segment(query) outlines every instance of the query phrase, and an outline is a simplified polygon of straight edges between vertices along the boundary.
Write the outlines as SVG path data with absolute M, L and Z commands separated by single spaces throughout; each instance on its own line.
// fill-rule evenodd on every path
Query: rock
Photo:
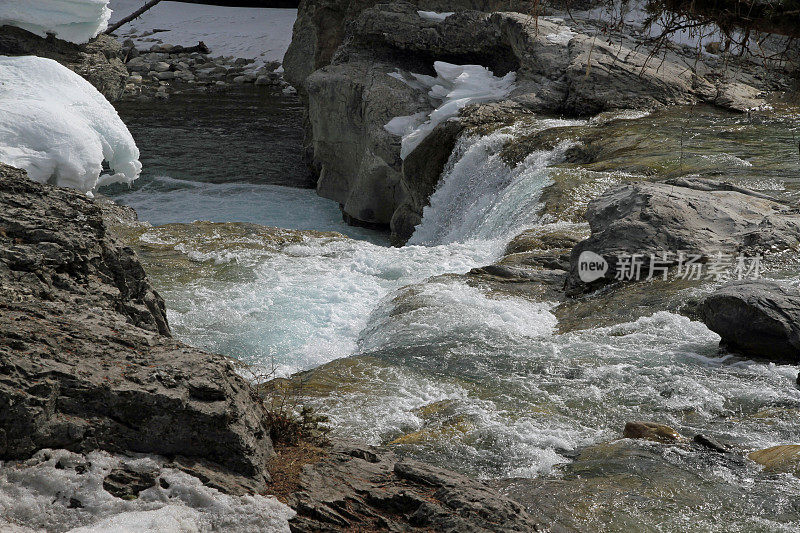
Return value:
M 151 70 L 153 70 L 156 72 L 165 72 L 170 70 L 170 64 L 166 62 L 162 61 L 156 63 L 151 66 Z
M 542 19 L 531 25 L 529 14 L 496 11 L 481 2 L 449 3 L 446 9 L 457 12 L 438 22 L 418 15 L 419 4 L 401 2 L 357 3 L 346 0 L 310 0 L 300 5 L 292 43 L 284 59 L 285 78 L 301 92 L 308 108 L 307 142 L 314 169 L 318 170 L 318 193 L 342 204 L 344 213 L 357 223 L 390 224 L 396 243 L 401 243 L 410 236 L 439 177 L 439 162 L 449 156 L 446 142 L 419 181 L 417 164 L 399 161 L 399 139 L 382 128 L 391 118 L 432 111 L 435 106 L 425 90 L 410 87 L 388 74 L 398 72 L 429 74 L 434 60 L 487 66 L 498 76 L 515 70 L 518 84 L 510 99 L 520 113 L 536 112 L 577 115 L 594 114 L 605 110 L 706 102 L 741 110 L 759 103 L 759 90 L 738 79 L 719 84 L 713 72 L 705 67 L 687 68 L 684 57 L 668 49 L 657 61 L 633 39 L 613 43 L 576 31 L 565 23 Z M 466 9 L 486 8 L 487 13 Z
M 312 164 L 319 174 L 317 189 L 318 194 L 342 204 L 344 213 L 361 222 L 388 225 L 395 210 L 403 199 L 400 187 L 402 164 L 399 154 L 399 138 L 386 131 L 383 126 L 395 116 L 414 114 L 428 107 L 427 101 L 420 99 L 416 91 L 404 83 L 387 75 L 395 69 L 391 64 L 353 61 L 344 64 L 331 66 L 320 70 L 308 77 L 305 84 L 311 133 Z
M 780 445 L 752 452 L 747 456 L 755 462 L 765 467 L 765 470 L 772 473 L 790 473 L 800 478 L 800 445 Z
M 721 453 L 726 453 L 730 451 L 728 447 L 722 444 L 712 437 L 702 434 L 698 434 L 693 438 L 693 442 L 703 447 L 716 452 Z
M 677 431 L 670 427 L 662 424 L 644 421 L 635 421 L 626 423 L 623 434 L 624 438 L 653 440 L 657 442 L 672 443 L 682 442 L 686 440 Z
M 706 297 L 699 305 L 698 313 L 703 322 L 713 331 L 720 335 L 722 347 L 746 356 L 796 364 L 800 361 L 800 291 L 796 288 L 765 280 L 752 280 L 731 282 L 721 287 Z
M 55 60 L 79 74 L 92 84 L 108 99 L 112 101 L 120 98 L 124 91 L 128 74 L 122 59 L 122 46 L 113 38 L 102 33 L 86 44 L 78 45 L 54 38 L 45 39 L 27 31 L 13 26 L 0 26 L 0 55 L 35 55 Z
M 382 448 L 359 446 L 348 443 L 335 443 L 329 453 L 321 461 L 305 466 L 301 472 L 298 489 L 288 497 L 287 504 L 297 511 L 297 516 L 289 521 L 293 532 L 356 530 L 471 532 L 496 531 L 546 531 L 545 526 L 530 517 L 519 504 L 481 483 L 449 471 L 410 460 L 399 460 L 393 453 Z
M 143 79 L 141 75 L 135 74 L 136 75 L 131 75 L 128 79 L 128 81 L 132 83 L 137 85 L 142 83 Z
M 159 80 L 166 81 L 174 79 L 176 76 L 175 72 L 171 71 L 164 71 L 160 72 L 156 72 L 155 77 L 155 78 Z
M 103 479 L 103 489 L 118 498 L 125 499 L 133 499 L 137 498 L 140 492 L 156 485 L 156 476 L 154 472 L 139 472 L 126 468 L 115 468 Z
M 721 464 L 732 471 L 743 472 L 745 467 L 733 454 L 720 455 L 711 462 L 688 450 L 678 462 L 671 462 L 665 455 L 663 447 L 649 445 L 641 441 L 621 440 L 616 442 L 595 444 L 581 450 L 577 458 L 559 468 L 559 475 L 534 479 L 502 479 L 490 483 L 523 505 L 529 514 L 551 526 L 551 531 L 660 531 L 666 515 L 679 520 L 688 520 L 687 509 L 700 509 L 694 517 L 707 517 L 707 507 L 741 498 L 741 489 L 716 475 Z M 641 502 L 675 509 L 674 514 L 644 512 Z M 742 513 L 753 512 L 763 508 L 764 503 L 760 501 Z M 689 460 L 696 468 L 686 468 Z
M 676 264 L 678 250 L 699 255 L 706 261 L 720 253 L 731 256 L 800 249 L 800 211 L 761 194 L 710 179 L 687 178 L 661 182 L 635 182 L 612 187 L 590 203 L 585 216 L 591 228 L 591 236 L 573 248 L 570 259 L 570 274 L 566 292 L 573 295 L 588 291 L 613 281 L 617 273 L 618 254 L 641 254 L 647 260 L 642 267 L 641 280 L 648 275 L 650 254 L 661 255 L 663 251 L 672 252 L 667 263 Z M 580 279 L 579 261 L 583 252 L 591 252 L 607 262 L 608 268 L 598 279 L 587 283 Z
M 0 374 L 0 460 L 26 458 L 42 448 L 65 448 L 79 453 L 97 449 L 183 456 L 205 461 L 217 469 L 248 480 L 255 487 L 264 488 L 266 462 L 273 452 L 264 408 L 228 358 L 189 347 L 171 338 L 163 301 L 151 285 L 134 251 L 118 242 L 109 229 L 106 216 L 121 220 L 129 216 L 125 210 L 110 210 L 74 190 L 39 184 L 27 179 L 24 172 L 0 164 Z

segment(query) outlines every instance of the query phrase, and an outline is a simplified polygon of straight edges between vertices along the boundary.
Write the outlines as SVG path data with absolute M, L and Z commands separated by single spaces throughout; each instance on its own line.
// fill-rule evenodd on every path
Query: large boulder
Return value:
M 264 408 L 229 359 L 187 346 L 171 338 L 163 301 L 149 282 L 135 253 L 112 236 L 100 205 L 74 190 L 39 184 L 29 180 L 22 171 L 0 164 L 0 460 L 26 458 L 42 448 L 63 448 L 81 453 L 98 449 L 151 453 L 183 458 L 180 462 L 243 477 L 252 489 L 264 488 L 266 462 L 273 453 Z
M 731 255 L 800 250 L 800 210 L 759 193 L 714 180 L 698 178 L 682 178 L 663 182 L 635 182 L 612 187 L 590 203 L 585 216 L 591 228 L 591 236 L 574 247 L 570 257 L 570 274 L 567 284 L 567 292 L 572 295 L 591 290 L 613 281 L 617 274 L 619 257 L 639 254 L 647 260 L 642 268 L 642 278 L 648 274 L 650 254 L 661 256 L 662 252 L 672 252 L 665 264 L 676 264 L 679 251 L 700 256 L 702 261 L 707 261 L 719 254 Z M 579 269 L 584 252 L 596 254 L 606 261 L 608 267 L 604 275 L 587 283 L 581 277 Z
M 117 100 L 122 96 L 128 76 L 128 72 L 122 60 L 122 47 L 114 38 L 104 34 L 99 35 L 86 44 L 79 45 L 55 38 L 43 38 L 17 27 L 5 25 L 0 27 L 0 54 L 13 56 L 32 55 L 49 58 L 55 60 L 79 74 L 92 84 L 110 101 Z
M 727 349 L 751 357 L 780 362 L 800 363 L 800 289 L 765 280 L 749 280 L 728 283 L 707 296 L 699 305 L 698 312 L 704 323 L 721 337 L 721 345 Z

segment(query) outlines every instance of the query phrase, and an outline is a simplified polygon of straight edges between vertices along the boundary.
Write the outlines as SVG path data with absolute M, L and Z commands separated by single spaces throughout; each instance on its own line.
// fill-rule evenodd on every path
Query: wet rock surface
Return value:
M 782 362 L 800 363 L 800 291 L 795 287 L 764 280 L 731 282 L 721 287 L 706 297 L 699 305 L 698 313 L 705 324 L 713 331 L 721 335 L 721 346 L 728 350 L 752 357 Z
M 699 256 L 701 262 L 706 262 L 720 253 L 730 258 L 739 254 L 752 255 L 798 249 L 800 245 L 800 210 L 754 192 L 711 179 L 683 178 L 661 182 L 637 182 L 613 187 L 591 202 L 585 215 L 592 232 L 591 236 L 573 248 L 570 258 L 570 274 L 567 285 L 568 294 L 579 294 L 609 283 L 617 277 L 619 256 L 639 254 L 639 258 L 650 258 L 651 253 L 662 259 L 664 251 L 672 254 L 663 261 L 665 266 L 678 264 L 678 251 Z M 581 279 L 579 271 L 581 255 L 588 251 L 604 259 L 608 266 L 607 272 L 594 281 L 586 282 Z M 649 263 L 641 268 L 641 280 L 648 276 Z
M 273 451 L 261 404 L 228 358 L 194 349 L 170 338 L 163 300 L 153 288 L 135 254 L 110 234 L 102 207 L 76 191 L 33 183 L 19 170 L 0 165 L 0 459 L 25 459 L 41 448 L 61 448 L 81 452 L 99 449 L 181 456 L 207 461 L 210 468 L 248 479 L 248 485 L 264 486 L 265 463 Z M 118 219 L 131 215 L 124 208 L 110 214 Z
M 66 66 L 89 81 L 93 85 L 108 99 L 112 101 L 120 98 L 124 91 L 128 73 L 122 60 L 122 49 L 119 43 L 109 36 L 102 34 L 85 44 L 79 45 L 53 38 L 42 38 L 25 30 L 11 26 L 0 26 L 0 54 L 13 56 L 32 55 L 53 59 Z
M 304 467 L 299 479 L 299 490 L 290 496 L 287 503 L 299 513 L 290 523 L 292 530 L 298 532 L 351 530 L 472 532 L 489 531 L 549 531 L 542 523 L 532 518 L 519 504 L 481 483 L 451 472 L 419 462 L 400 459 L 386 449 L 339 443 L 334 445 L 327 456 L 318 462 Z

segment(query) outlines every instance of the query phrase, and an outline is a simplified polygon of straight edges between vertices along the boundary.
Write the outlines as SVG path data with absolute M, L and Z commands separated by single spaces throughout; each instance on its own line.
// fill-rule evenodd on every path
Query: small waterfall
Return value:
M 534 151 L 512 169 L 502 159 L 501 150 L 507 142 L 514 140 L 516 133 L 514 128 L 500 130 L 485 136 L 464 136 L 459 140 L 443 172 L 437 188 L 423 212 L 423 220 L 407 243 L 413 245 L 434 245 L 475 240 L 495 240 L 512 237 L 515 233 L 535 224 L 537 220 L 542 189 L 552 183 L 548 166 L 561 160 L 565 151 L 572 143 L 564 140 L 552 150 Z M 533 130 L 539 130 L 581 123 L 577 121 L 541 120 Z M 525 133 L 532 131 L 526 128 Z

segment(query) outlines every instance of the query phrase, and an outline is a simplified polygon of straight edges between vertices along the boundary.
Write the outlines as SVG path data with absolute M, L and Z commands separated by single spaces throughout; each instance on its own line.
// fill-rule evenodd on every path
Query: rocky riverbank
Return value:
M 187 473 L 214 490 L 231 494 L 279 494 L 298 514 L 289 524 L 293 531 L 348 528 L 459 531 L 520 531 L 541 528 L 518 504 L 480 483 L 451 472 L 412 461 L 402 462 L 386 451 L 343 444 L 321 449 L 306 447 L 293 451 L 278 446 L 278 453 L 305 467 L 292 472 L 283 461 L 275 461 L 274 427 L 261 399 L 237 372 L 234 360 L 187 346 L 171 337 L 163 301 L 153 288 L 135 253 L 121 243 L 110 228 L 135 219 L 133 211 L 90 199 L 76 191 L 34 183 L 18 170 L 0 165 L 0 449 L 3 473 L 22 478 L 26 468 L 53 468 L 52 456 L 64 457 L 56 467 L 75 477 L 89 471 L 96 450 L 106 450 L 121 458 L 102 480 L 104 490 L 114 497 L 131 500 L 159 484 L 168 491 L 174 470 Z M 81 510 L 94 505 L 76 484 L 73 494 L 56 494 L 54 502 L 82 526 Z M 124 467 L 139 454 L 156 457 L 147 467 Z M 22 520 L 10 509 L 6 520 Z

